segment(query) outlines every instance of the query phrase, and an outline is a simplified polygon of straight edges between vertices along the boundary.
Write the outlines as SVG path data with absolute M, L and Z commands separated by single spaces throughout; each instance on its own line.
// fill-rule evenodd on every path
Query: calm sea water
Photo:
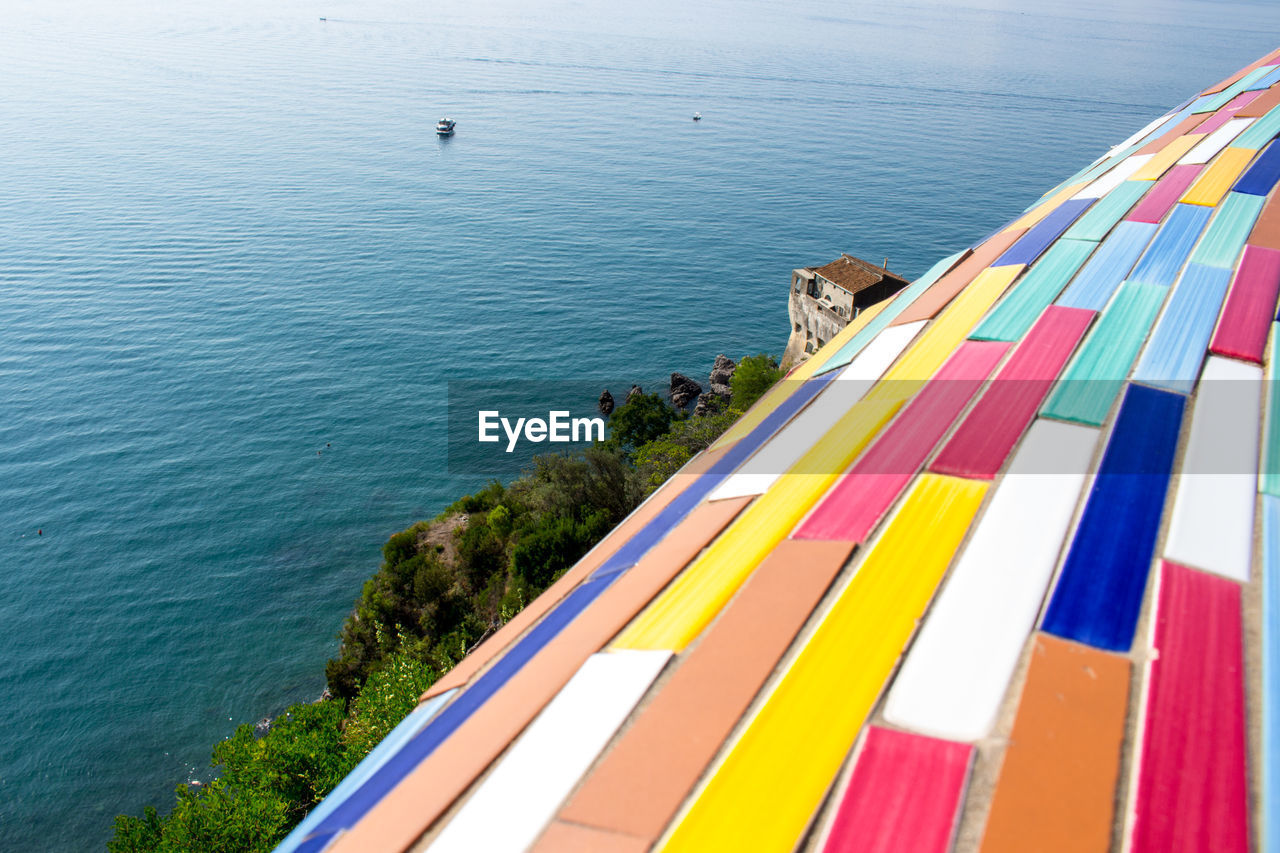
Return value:
M 478 483 L 445 471 L 444 390 L 448 378 L 607 379 L 653 385 L 673 369 L 704 377 L 716 353 L 780 352 L 785 341 L 788 271 L 851 251 L 910 275 L 991 230 L 1152 117 L 1280 42 L 1280 7 L 1206 2 L 984 4 L 788 2 L 394 2 L 204 0 L 190 4 L 6 2 L 0 37 L 0 716 L 0 849 L 85 850 L 104 843 L 113 814 L 171 802 L 175 784 L 208 777 L 208 749 L 235 726 L 319 693 L 333 638 L 386 538 Z M 459 120 L 455 138 L 437 140 L 431 125 L 444 113 Z

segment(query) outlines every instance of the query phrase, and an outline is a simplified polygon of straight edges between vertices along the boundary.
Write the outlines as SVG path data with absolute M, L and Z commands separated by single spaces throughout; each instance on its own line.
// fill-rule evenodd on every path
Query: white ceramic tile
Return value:
M 531 845 L 646 691 L 671 656 L 667 651 L 622 650 L 592 655 L 532 723 L 430 846 L 431 853 L 518 853 Z
M 1201 164 L 1206 163 L 1214 157 L 1255 120 L 1252 118 L 1239 118 L 1230 120 L 1202 140 L 1178 161 L 1179 165 L 1188 164 Z
M 914 731 L 955 740 L 975 741 L 989 733 L 1025 642 L 1033 628 L 1088 473 L 1100 430 L 1043 419 L 1035 421 L 976 527 L 975 532 L 925 622 L 891 688 L 884 715 L 892 723 Z
M 1259 451 L 1258 427 L 1260 418 L 1263 374 L 1261 367 L 1232 359 L 1210 356 L 1197 386 L 1190 433 L 1176 486 L 1175 502 L 1163 557 L 1180 564 L 1211 571 L 1242 582 L 1248 581 L 1253 545 L 1253 522 Z
M 920 321 L 887 328 L 874 338 L 850 364 L 802 411 L 749 458 L 739 470 L 725 480 L 710 496 L 710 500 L 762 494 L 806 452 L 856 403 L 864 397 L 867 392 L 914 338 L 927 321 Z
M 1113 155 L 1133 145 L 1142 140 L 1149 134 L 1174 117 L 1174 114 L 1165 114 L 1151 122 L 1120 143 L 1112 147 L 1107 155 Z
M 1103 197 L 1127 180 L 1148 162 L 1155 155 L 1137 155 L 1128 157 L 1076 194 L 1072 199 L 1094 199 Z

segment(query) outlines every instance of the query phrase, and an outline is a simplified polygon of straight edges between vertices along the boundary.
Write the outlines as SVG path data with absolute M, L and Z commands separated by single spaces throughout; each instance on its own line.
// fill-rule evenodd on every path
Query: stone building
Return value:
M 843 253 L 838 259 L 820 267 L 793 270 L 789 306 L 792 330 L 783 358 L 783 367 L 789 367 L 804 360 L 833 337 L 864 309 L 895 294 L 908 284 L 906 280 L 887 270 L 887 266 L 880 266 Z

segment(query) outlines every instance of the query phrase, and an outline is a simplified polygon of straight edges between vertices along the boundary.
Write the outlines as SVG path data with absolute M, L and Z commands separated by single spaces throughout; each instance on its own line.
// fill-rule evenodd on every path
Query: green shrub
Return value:
M 512 573 L 533 588 L 545 588 L 576 562 L 611 526 L 606 514 L 598 511 L 581 522 L 565 517 L 546 519 L 538 526 L 523 535 L 513 551 L 511 563 Z
M 110 853 L 140 853 L 144 851 L 270 851 L 302 817 L 356 765 L 340 741 L 344 710 L 341 702 L 331 700 L 293 705 L 274 721 L 266 735 L 257 738 L 253 724 L 240 725 L 231 737 L 214 747 L 211 765 L 220 769 L 220 776 L 199 789 L 180 785 L 174 810 L 167 817 L 161 817 L 149 806 L 141 817 L 117 816 L 114 837 L 107 843 Z
M 372 672 L 352 705 L 348 719 L 342 733 L 342 739 L 348 760 L 357 763 L 369 754 L 376 745 L 416 707 L 419 696 L 437 679 L 438 673 L 431 667 L 415 659 L 405 652 L 398 652 Z
M 644 445 L 635 452 L 634 467 L 638 479 L 647 494 L 659 487 L 695 455 L 710 446 L 739 417 L 740 411 L 736 407 L 705 417 L 694 417 L 674 423 L 669 433 Z
M 625 454 L 667 433 L 678 414 L 656 393 L 638 394 L 612 412 L 608 420 L 610 436 L 605 443 L 608 447 L 619 450 Z
M 493 574 L 505 568 L 507 563 L 506 545 L 503 540 L 488 524 L 484 515 L 477 514 L 470 517 L 467 524 L 455 532 L 454 537 L 457 549 L 458 572 L 467 579 L 472 589 L 482 589 Z M 505 508 L 500 505 L 489 512 L 493 514 Z
M 505 493 L 505 487 L 498 480 L 493 480 L 481 490 L 472 495 L 466 495 L 446 508 L 438 518 L 442 519 L 448 516 L 459 514 L 471 514 L 489 511 L 501 501 Z
M 748 408 L 784 375 L 771 355 L 762 354 L 744 357 L 738 364 L 730 381 L 733 406 L 743 412 Z

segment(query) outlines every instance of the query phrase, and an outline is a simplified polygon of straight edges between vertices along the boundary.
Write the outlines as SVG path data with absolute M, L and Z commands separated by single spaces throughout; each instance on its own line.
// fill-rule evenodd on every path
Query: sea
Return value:
M 548 381 L 661 390 L 673 370 L 704 380 L 716 354 L 782 353 L 790 271 L 852 253 L 911 277 L 1004 224 L 1062 180 L 1156 116 L 1280 44 L 1280 4 L 1184 1 L 854 2 L 827 0 L 269 0 L 4 0 L 0 42 L 0 712 L 0 850 L 103 850 L 116 814 L 172 805 L 174 787 L 211 778 L 210 747 L 237 727 L 319 695 L 340 626 L 390 534 L 437 512 L 487 477 L 446 460 L 449 381 Z M 446 114 L 458 122 L 453 138 L 437 138 L 433 124 Z

